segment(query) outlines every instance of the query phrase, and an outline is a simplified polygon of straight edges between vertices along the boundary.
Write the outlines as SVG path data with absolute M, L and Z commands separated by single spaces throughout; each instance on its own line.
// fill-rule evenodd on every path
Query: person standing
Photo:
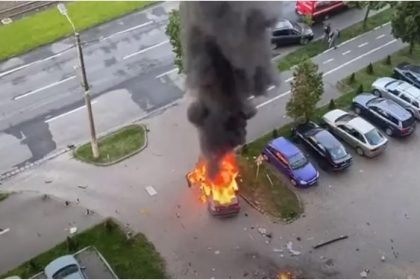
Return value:
M 331 29 L 330 23 L 324 22 L 324 39 L 327 43 L 329 41 Z
M 334 31 L 330 33 L 329 40 L 329 48 L 334 47 L 334 49 L 337 49 L 337 41 L 339 36 L 339 32 L 336 28 Z

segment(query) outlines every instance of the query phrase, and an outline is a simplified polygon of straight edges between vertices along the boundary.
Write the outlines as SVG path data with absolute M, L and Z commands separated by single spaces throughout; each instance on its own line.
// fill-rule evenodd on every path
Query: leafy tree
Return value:
M 402 41 L 410 44 L 409 52 L 412 54 L 415 44 L 420 42 L 420 2 L 414 1 L 400 1 L 395 7 L 395 12 L 391 22 L 392 26 L 392 32 L 395 37 L 401 39 Z
M 182 55 L 181 36 L 181 21 L 180 17 L 179 12 L 178 10 L 172 10 L 169 14 L 169 21 L 165 32 L 169 39 L 172 46 L 173 51 L 175 54 L 175 60 L 174 62 L 178 69 L 178 73 L 184 72 L 183 71 Z
M 350 7 L 354 7 L 360 9 L 361 9 L 365 8 L 366 10 L 365 15 L 363 21 L 363 29 L 366 29 L 367 21 L 371 10 L 378 10 L 386 6 L 389 3 L 386 1 L 350 1 L 345 3 Z
M 291 84 L 291 97 L 286 106 L 287 114 L 295 120 L 297 120 L 303 117 L 306 122 L 310 120 L 314 113 L 318 102 L 323 94 L 323 86 L 322 73 L 318 72 L 318 65 L 314 64 L 310 59 L 299 63 L 293 73 L 294 78 Z

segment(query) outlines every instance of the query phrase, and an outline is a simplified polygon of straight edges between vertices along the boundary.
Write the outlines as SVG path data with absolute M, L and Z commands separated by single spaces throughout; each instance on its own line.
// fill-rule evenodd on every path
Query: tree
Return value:
M 174 63 L 177 67 L 178 69 L 178 73 L 184 72 L 183 71 L 182 55 L 181 36 L 181 21 L 180 17 L 179 12 L 178 10 L 172 10 L 169 14 L 169 21 L 165 32 L 169 39 L 172 46 L 173 51 L 175 54 L 175 59 Z
M 371 10 L 378 10 L 386 6 L 389 3 L 386 1 L 350 1 L 345 3 L 350 7 L 354 7 L 360 9 L 361 9 L 365 8 L 366 10 L 365 15 L 363 21 L 363 29 L 366 29 L 367 21 Z
M 303 118 L 305 122 L 309 121 L 315 112 L 316 106 L 323 92 L 323 86 L 322 73 L 318 72 L 318 65 L 314 64 L 311 60 L 306 60 L 297 65 L 297 66 L 293 73 L 294 78 L 291 84 L 291 97 L 286 106 L 287 115 L 296 120 Z
M 415 44 L 420 42 L 420 2 L 412 1 L 400 1 L 395 7 L 395 12 L 392 19 L 391 23 L 392 27 L 392 32 L 395 37 L 401 39 L 402 41 L 410 44 L 409 53 L 412 54 Z

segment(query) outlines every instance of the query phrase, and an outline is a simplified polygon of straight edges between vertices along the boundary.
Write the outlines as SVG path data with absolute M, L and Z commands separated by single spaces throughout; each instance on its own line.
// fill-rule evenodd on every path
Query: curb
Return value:
M 86 161 L 76 156 L 76 153 L 79 148 L 85 144 L 80 145 L 80 146 L 73 150 L 73 157 L 79 161 L 85 163 L 90 164 L 101 167 L 106 167 L 120 162 L 130 157 L 131 157 L 140 152 L 146 148 L 148 144 L 148 136 L 147 138 L 148 131 L 147 127 L 143 124 L 129 124 L 129 125 L 119 128 L 108 134 L 104 135 L 98 139 L 98 143 L 101 138 L 109 137 L 115 134 L 128 127 L 133 126 L 142 127 L 144 131 L 144 142 L 142 146 L 130 153 L 120 158 L 110 162 L 102 163 L 90 161 Z

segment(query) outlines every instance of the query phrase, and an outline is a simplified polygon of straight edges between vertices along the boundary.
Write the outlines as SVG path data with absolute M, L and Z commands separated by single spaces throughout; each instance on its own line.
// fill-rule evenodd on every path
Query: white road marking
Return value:
M 163 45 L 169 43 L 169 40 L 164 40 L 166 41 L 163 41 L 159 43 L 154 45 L 141 50 L 128 55 L 123 57 L 123 60 L 125 60 L 134 56 L 148 51 L 155 48 Z
M 111 38 L 115 36 L 123 34 L 134 30 L 137 29 L 147 26 L 153 23 L 153 21 L 148 21 L 148 22 L 141 24 L 138 25 L 121 31 L 115 33 L 101 39 L 101 41 Z
M 339 66 L 328 71 L 323 74 L 323 78 L 324 77 L 348 65 L 364 57 L 369 55 L 374 52 L 375 52 L 396 42 L 397 42 L 397 39 L 393 39 L 395 40 L 390 41 L 383 45 L 379 47 L 373 49 L 355 58 L 344 63 Z M 267 105 L 270 103 L 291 93 L 291 90 L 289 90 L 268 100 L 256 106 L 257 108 L 258 109 Z
M 25 97 L 35 94 L 42 91 L 50 88 L 61 84 L 71 80 L 75 78 L 76 78 L 76 76 L 72 76 L 63 80 L 56 82 L 53 83 L 43 87 L 29 92 L 15 97 L 14 96 L 13 100 L 18 100 Z
M 344 52 L 343 51 L 342 55 L 346 55 L 352 52 L 350 51 L 352 50 L 349 50 Z
M 323 62 L 323 64 L 327 64 L 335 60 L 333 59 L 335 58 L 331 58 Z
M 275 87 L 276 86 L 272 85 L 266 89 L 268 90 L 266 91 L 270 91 L 274 89 Z
M 293 77 L 291 77 L 285 80 L 286 83 L 287 81 L 287 83 L 292 81 L 293 79 Z
M 364 42 L 366 43 L 363 43 L 357 46 L 360 48 L 365 46 L 368 45 L 368 42 Z
M 62 114 L 48 119 L 44 122 L 48 123 L 51 122 L 60 118 L 66 116 L 82 109 L 86 107 L 86 105 L 84 105 L 82 106 L 77 108 Z M 90 103 L 93 105 L 97 103 L 99 101 L 95 100 L 94 100 Z
M 386 36 L 385 34 L 382 34 L 378 36 L 377 35 L 376 39 L 380 39 Z
M 173 68 L 175 69 L 172 69 L 168 71 L 163 73 L 156 76 L 155 78 L 159 78 L 158 79 L 163 77 L 164 76 L 169 74 L 178 70 L 178 68 Z
M 6 229 L 0 231 L 0 235 L 2 235 L 8 232 L 9 230 L 10 232 L 10 228 L 6 228 Z

